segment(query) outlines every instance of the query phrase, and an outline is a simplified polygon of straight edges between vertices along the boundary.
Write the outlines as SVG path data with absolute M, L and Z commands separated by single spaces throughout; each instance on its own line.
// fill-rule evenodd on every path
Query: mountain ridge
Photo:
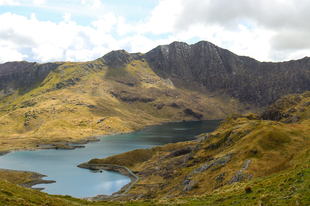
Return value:
M 291 93 L 301 93 L 310 89 L 309 78 L 310 58 L 308 57 L 298 60 L 293 60 L 285 62 L 276 63 L 268 62 L 260 62 L 252 58 L 244 56 L 239 56 L 225 49 L 220 48 L 209 42 L 202 41 L 190 46 L 189 44 L 176 42 L 166 46 L 156 48 L 145 54 L 147 60 L 154 63 L 151 67 L 155 71 L 160 70 L 174 81 L 179 82 L 180 87 L 185 81 L 189 82 L 191 81 L 202 85 L 207 91 L 212 92 L 226 94 L 238 99 L 242 102 L 246 102 L 260 106 L 267 106 L 284 95 Z M 163 58 L 156 61 L 153 60 L 156 55 Z M 282 86 L 274 80 L 283 80 Z M 294 84 L 294 88 L 289 86 Z M 266 95 L 264 99 L 262 95 Z
M 236 99 L 229 97 L 219 98 L 186 89 L 178 89 L 169 78 L 162 78 L 153 71 L 143 55 L 139 53 L 133 54 L 121 50 L 112 52 L 91 62 L 59 62 L 42 64 L 22 62 L 8 63 L 0 66 L 0 106 L 0 149 L 5 151 L 19 149 L 36 149 L 43 144 L 52 144 L 55 148 L 61 145 L 62 149 L 69 142 L 89 140 L 96 136 L 108 135 L 139 130 L 149 126 L 171 121 L 214 119 L 224 118 L 228 114 L 232 112 L 246 112 L 250 110 Z
M 221 119 L 232 113 L 259 112 L 285 94 L 299 93 L 310 90 L 310 58 L 303 59 L 280 63 L 260 62 L 248 57 L 240 56 L 206 41 L 202 41 L 192 45 L 180 42 L 174 42 L 168 45 L 159 46 L 146 53 L 129 53 L 124 50 L 113 51 L 93 61 L 85 62 L 61 62 L 47 63 L 11 62 L 0 65 L 0 135 L 3 149 L 12 138 L 30 140 L 32 148 L 43 143 L 70 139 L 74 140 L 104 134 L 111 134 L 139 130 L 146 126 L 158 124 L 162 122 L 173 121 L 211 119 Z M 97 123 L 102 119 L 108 123 Z
M 144 54 L 140 53 L 129 53 L 124 50 L 118 50 L 112 51 L 101 57 L 93 61 L 86 62 L 83 64 L 92 64 L 99 61 L 107 66 L 111 68 L 116 68 L 121 67 L 135 60 L 145 59 L 153 71 L 165 79 L 169 78 L 177 87 L 190 88 L 193 90 L 205 93 L 212 93 L 231 96 L 238 99 L 242 102 L 247 103 L 254 104 L 260 107 L 269 105 L 284 95 L 294 93 L 301 93 L 310 89 L 310 68 L 310 57 L 305 57 L 298 60 L 293 60 L 282 62 L 260 62 L 250 57 L 244 56 L 239 56 L 226 49 L 223 49 L 207 41 L 201 41 L 192 45 L 182 42 L 174 42 L 168 45 L 160 45 Z M 0 79 L 3 85 L 6 81 L 2 77 L 15 74 L 26 69 L 24 64 L 28 64 L 28 68 L 37 64 L 39 68 L 32 72 L 49 71 L 41 67 L 48 67 L 56 63 L 48 63 L 42 64 L 22 62 L 12 62 L 0 64 Z M 12 64 L 9 75 L 5 66 Z M 57 62 L 58 66 L 66 62 Z M 17 64 L 22 68 L 16 69 Z M 282 81 L 281 85 L 275 81 Z M 21 77 L 18 81 L 23 81 Z M 29 78 L 30 82 L 34 78 Z

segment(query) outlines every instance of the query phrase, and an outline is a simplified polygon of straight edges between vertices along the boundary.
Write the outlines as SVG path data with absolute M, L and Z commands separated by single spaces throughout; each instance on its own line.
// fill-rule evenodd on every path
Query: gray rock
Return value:
M 230 51 L 220 48 L 210 42 L 202 41 L 192 45 L 180 42 L 174 42 L 169 45 L 159 46 L 143 55 L 153 70 L 158 72 L 165 79 L 170 78 L 176 87 L 180 86 L 190 88 L 194 90 L 214 92 L 229 95 L 239 99 L 242 102 L 253 103 L 261 106 L 270 104 L 285 94 L 290 93 L 299 93 L 310 90 L 310 81 L 308 73 L 310 69 L 310 58 L 306 57 L 299 60 L 275 63 L 269 62 L 260 62 L 248 57 L 236 55 Z
M 243 173 L 243 171 L 248 169 L 249 164 L 251 161 L 250 159 L 246 161 L 243 165 L 242 169 L 237 172 L 227 184 L 231 184 L 235 182 L 239 182 L 243 180 L 246 174 Z M 249 179 L 252 177 L 247 178 Z
M 219 175 L 219 176 L 215 178 L 215 180 L 220 181 L 220 182 L 224 180 L 224 175 L 225 177 L 226 172 L 223 173 Z
M 188 191 L 190 191 L 194 185 L 195 183 L 195 181 L 193 180 L 187 180 L 184 186 L 183 191 L 183 192 Z

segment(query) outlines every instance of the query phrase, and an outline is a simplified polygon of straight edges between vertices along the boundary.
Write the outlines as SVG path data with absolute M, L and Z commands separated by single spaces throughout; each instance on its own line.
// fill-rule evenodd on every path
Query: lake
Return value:
M 74 150 L 50 150 L 28 151 L 16 152 L 8 154 L 4 156 L 0 156 L 0 168 L 19 170 L 33 171 L 49 176 L 43 179 L 50 180 L 55 180 L 57 183 L 49 184 L 43 184 L 34 186 L 34 188 L 38 188 L 45 187 L 43 191 L 52 194 L 70 195 L 74 197 L 92 197 L 101 194 L 109 195 L 119 190 L 121 187 L 130 182 L 129 178 L 118 173 L 109 171 L 105 171 L 101 173 L 93 173 L 86 169 L 77 168 L 77 165 L 95 158 L 104 158 L 113 155 L 136 149 L 144 149 L 176 142 L 193 140 L 195 136 L 204 133 L 212 132 L 217 126 L 219 122 L 218 120 L 211 120 L 209 121 L 181 122 L 173 122 L 158 126 L 155 126 L 142 131 L 128 134 L 115 135 L 99 138 L 101 142 L 93 142 L 85 145 L 85 148 L 78 148 Z

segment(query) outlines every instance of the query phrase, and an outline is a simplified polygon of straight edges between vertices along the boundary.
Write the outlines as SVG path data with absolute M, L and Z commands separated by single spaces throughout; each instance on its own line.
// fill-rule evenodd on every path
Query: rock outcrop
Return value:
M 260 62 L 245 56 L 239 56 L 229 51 L 216 46 L 210 42 L 202 41 L 192 45 L 180 42 L 175 42 L 169 45 L 159 46 L 144 55 L 143 56 L 157 73 L 165 78 L 170 78 L 176 87 L 185 87 L 204 92 L 212 92 L 216 95 L 228 95 L 237 98 L 242 102 L 254 104 L 261 106 L 269 105 L 285 94 L 298 93 L 310 90 L 310 77 L 309 73 L 310 67 L 310 58 L 306 57 L 300 60 L 276 63 L 268 62 Z
M 261 115 L 261 117 L 265 120 L 271 120 L 280 121 L 286 123 L 295 123 L 299 121 L 300 120 L 304 120 L 309 118 L 309 113 L 308 115 L 307 108 L 309 107 L 310 103 L 310 92 L 306 92 L 301 94 L 288 95 L 284 96 L 280 99 L 279 99 L 267 108 Z
M 0 91 L 4 89 L 4 94 L 9 94 L 14 92 L 18 88 L 26 88 L 25 90 L 29 89 L 33 84 L 38 84 L 38 80 L 42 82 L 49 73 L 49 72 L 54 70 L 64 63 L 57 62 L 53 63 L 39 64 L 22 61 L 20 62 L 8 62 L 0 65 Z

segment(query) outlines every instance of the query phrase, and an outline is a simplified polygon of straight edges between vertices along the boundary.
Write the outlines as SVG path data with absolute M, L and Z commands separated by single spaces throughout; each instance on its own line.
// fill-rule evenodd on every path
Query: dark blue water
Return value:
M 204 133 L 213 131 L 217 126 L 220 121 L 199 121 L 197 122 L 185 122 L 169 123 L 159 126 L 155 126 L 143 131 L 127 134 L 111 136 L 100 138 L 100 142 L 85 144 L 86 148 L 79 148 L 75 150 L 52 150 L 28 151 L 11 153 L 4 156 L 0 156 L 0 168 L 33 171 L 48 175 L 45 179 L 58 181 L 56 183 L 50 184 L 41 184 L 34 187 L 45 187 L 43 191 L 52 194 L 70 195 L 74 197 L 91 197 L 100 194 L 111 194 L 119 190 L 121 187 L 130 182 L 129 178 L 114 172 L 92 173 L 88 170 L 79 168 L 76 166 L 93 158 L 104 158 L 113 155 L 136 149 L 142 149 L 183 141 L 193 140 L 195 136 Z

